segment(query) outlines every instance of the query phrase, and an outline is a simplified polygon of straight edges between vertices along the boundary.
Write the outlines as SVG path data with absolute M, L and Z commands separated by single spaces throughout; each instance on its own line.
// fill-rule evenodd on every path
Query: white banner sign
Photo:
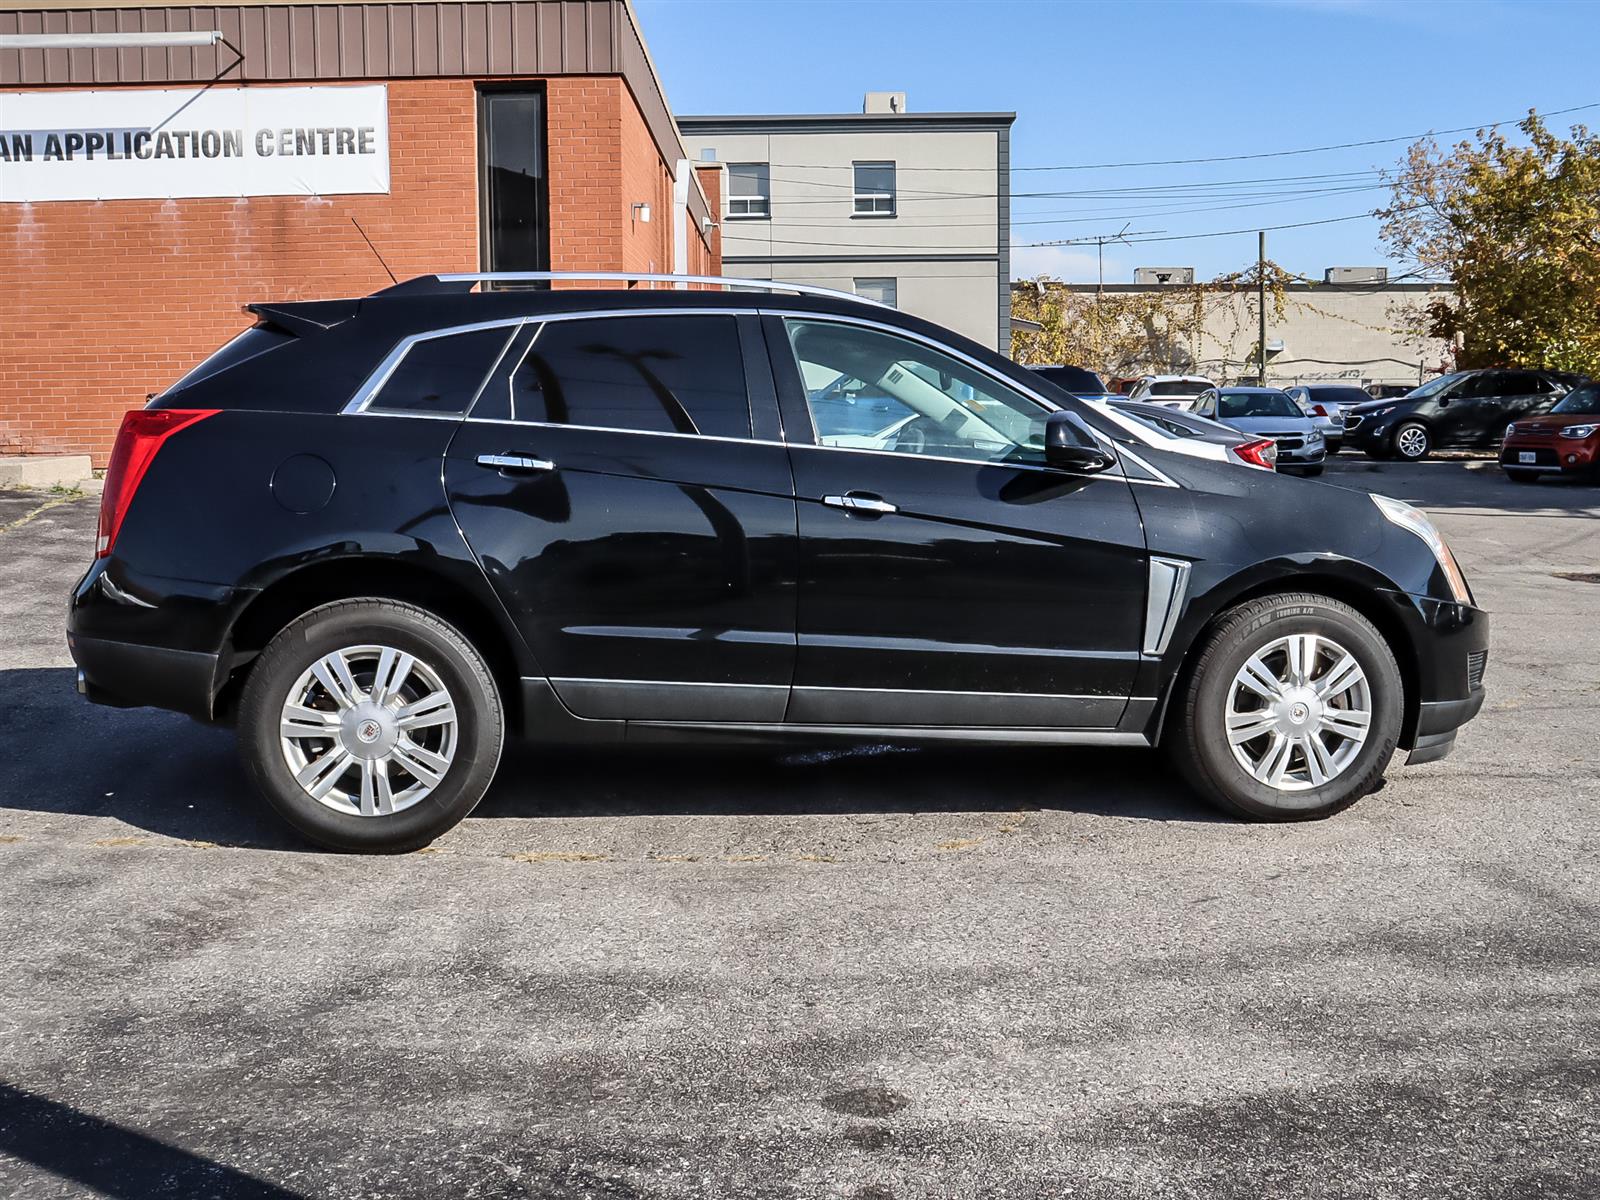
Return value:
M 386 89 L 384 85 L 0 93 L 0 202 L 273 195 L 321 195 L 389 192 L 390 180 Z

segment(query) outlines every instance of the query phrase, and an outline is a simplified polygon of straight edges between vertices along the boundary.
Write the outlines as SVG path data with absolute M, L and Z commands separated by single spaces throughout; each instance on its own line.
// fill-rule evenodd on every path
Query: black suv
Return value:
M 1544 371 L 1495 369 L 1457 372 L 1437 378 L 1398 398 L 1374 400 L 1344 408 L 1344 447 L 1364 450 L 1371 457 L 1420 461 L 1436 448 L 1500 448 L 1507 427 L 1519 418 L 1547 413 L 1582 377 Z
M 563 743 L 832 738 L 1167 747 L 1197 791 L 1238 814 L 1275 821 L 1328 815 L 1372 790 L 1398 744 L 1416 761 L 1442 757 L 1481 704 L 1488 626 L 1446 544 L 1423 515 L 1399 502 L 1180 455 L 989 350 L 925 321 L 850 297 L 768 282 L 765 294 L 677 290 L 506 290 L 504 277 L 426 276 L 362 299 L 250 306 L 259 322 L 123 423 L 107 475 L 97 557 L 72 597 L 68 636 L 84 694 L 104 704 L 161 706 L 237 726 L 246 768 L 272 805 L 309 838 L 333 848 L 394 851 L 421 846 L 468 814 L 491 783 L 506 735 Z

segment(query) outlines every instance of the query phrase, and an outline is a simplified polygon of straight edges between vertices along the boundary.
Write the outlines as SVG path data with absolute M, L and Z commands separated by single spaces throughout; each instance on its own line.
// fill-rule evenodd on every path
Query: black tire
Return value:
M 1392 651 L 1377 630 L 1355 608 L 1317 594 L 1293 593 L 1253 600 L 1224 613 L 1201 640 L 1173 698 L 1173 710 L 1163 745 L 1185 779 L 1201 796 L 1225 812 L 1255 821 L 1282 822 L 1324 818 L 1346 808 L 1377 787 L 1398 743 L 1404 708 L 1403 683 Z M 1330 640 L 1353 655 L 1365 674 L 1371 698 L 1371 722 L 1364 742 L 1345 768 L 1321 786 L 1291 792 L 1279 790 L 1253 777 L 1236 758 L 1228 739 L 1226 719 L 1229 691 L 1247 660 L 1278 639 L 1305 632 Z
M 1507 467 L 1502 469 L 1505 476 L 1512 482 L 1525 484 L 1536 482 L 1539 472 L 1535 471 L 1521 470 Z
M 1394 457 L 1407 462 L 1419 462 L 1427 458 L 1432 449 L 1431 434 L 1426 425 L 1417 421 L 1405 421 L 1396 427 L 1390 439 L 1390 447 Z M 1405 447 L 1414 447 L 1409 453 Z M 1416 440 L 1416 434 L 1420 434 L 1420 441 Z
M 240 700 L 238 735 L 244 767 L 268 803 L 305 838 L 330 849 L 370 853 L 402 853 L 422 847 L 461 821 L 478 804 L 496 773 L 504 738 L 503 710 L 498 690 L 480 654 L 458 631 L 432 613 L 407 604 L 375 598 L 341 601 L 312 610 L 281 631 L 254 663 Z M 295 781 L 279 730 L 289 691 L 314 664 L 333 651 L 371 645 L 391 647 L 413 657 L 442 684 L 455 708 L 455 750 L 438 783 L 411 805 L 385 815 L 362 815 L 338 810 L 312 796 Z

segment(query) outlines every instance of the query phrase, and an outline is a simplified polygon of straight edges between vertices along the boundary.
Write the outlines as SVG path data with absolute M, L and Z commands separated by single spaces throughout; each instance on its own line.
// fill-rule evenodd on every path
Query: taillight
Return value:
M 96 558 L 110 554 L 122 522 L 138 486 L 164 441 L 180 430 L 214 414 L 220 410 L 157 409 L 129 411 L 123 418 L 106 472 L 100 511 Z
M 1275 466 L 1278 455 L 1277 443 L 1271 439 L 1258 439 L 1236 445 L 1231 448 L 1233 453 L 1248 465 L 1271 471 L 1275 471 Z
M 1311 415 L 1319 417 L 1328 417 L 1327 409 L 1321 404 L 1313 404 L 1311 407 Z

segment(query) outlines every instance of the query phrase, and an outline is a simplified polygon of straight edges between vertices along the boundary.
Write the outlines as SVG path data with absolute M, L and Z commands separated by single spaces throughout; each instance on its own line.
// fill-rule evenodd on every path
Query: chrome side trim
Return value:
M 1145 654 L 1155 656 L 1164 654 L 1169 644 L 1184 603 L 1192 565 L 1188 561 L 1152 556 L 1149 561 L 1147 603 L 1142 649 Z
M 627 740 L 649 741 L 651 733 L 696 733 L 712 736 L 731 734 L 798 737 L 833 736 L 890 741 L 937 741 L 1147 748 L 1152 744 L 1146 734 L 1106 730 L 1050 729 L 1019 727 L 884 726 L 824 724 L 687 722 L 629 720 Z

